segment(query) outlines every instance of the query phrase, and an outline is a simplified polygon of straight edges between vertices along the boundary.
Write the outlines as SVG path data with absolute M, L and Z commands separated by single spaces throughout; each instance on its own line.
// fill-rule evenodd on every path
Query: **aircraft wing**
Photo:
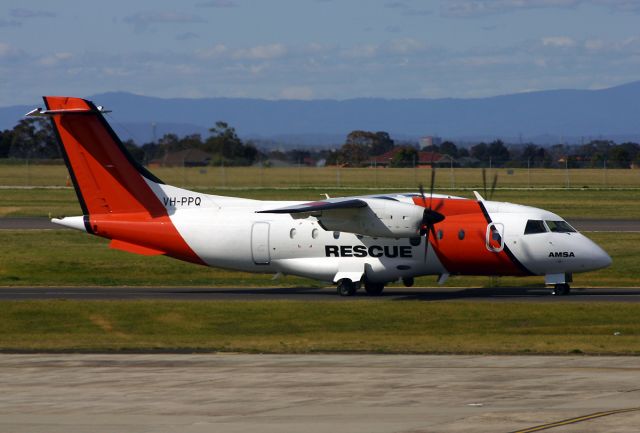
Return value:
M 356 198 L 337 198 L 335 199 L 330 199 L 319 201 L 311 202 L 274 209 L 257 211 L 256 213 L 273 213 L 280 214 L 287 213 L 292 214 L 314 212 L 342 209 L 362 208 L 368 206 L 367 202 Z
M 368 197 L 347 197 L 343 198 L 335 198 L 272 209 L 256 211 L 257 213 L 272 214 L 289 214 L 295 219 L 315 217 L 323 228 L 328 231 L 340 231 L 375 237 L 411 237 L 419 235 L 424 216 L 425 209 L 417 205 L 384 198 Z

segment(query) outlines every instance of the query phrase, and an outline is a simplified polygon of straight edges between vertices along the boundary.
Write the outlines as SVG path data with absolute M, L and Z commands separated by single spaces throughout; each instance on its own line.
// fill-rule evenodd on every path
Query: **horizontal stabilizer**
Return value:
M 124 251 L 136 254 L 148 256 L 162 255 L 166 253 L 165 252 L 150 248 L 145 247 L 115 239 L 113 239 L 109 244 L 110 248 Z

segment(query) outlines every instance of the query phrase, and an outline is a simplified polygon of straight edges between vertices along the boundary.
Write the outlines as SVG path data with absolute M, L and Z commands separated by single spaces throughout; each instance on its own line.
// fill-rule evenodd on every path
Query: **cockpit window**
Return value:
M 564 233 L 569 233 L 576 232 L 576 230 L 572 227 L 565 221 L 564 220 L 556 221 L 552 221 L 546 220 L 548 221 L 545 221 L 551 232 Z
M 530 234 L 541 233 L 547 232 L 547 230 L 542 220 L 528 220 L 526 225 L 524 235 Z

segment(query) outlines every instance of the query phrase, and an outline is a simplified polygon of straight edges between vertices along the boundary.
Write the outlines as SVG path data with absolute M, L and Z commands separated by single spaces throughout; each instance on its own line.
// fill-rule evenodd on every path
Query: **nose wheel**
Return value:
M 565 296 L 569 294 L 570 292 L 570 288 L 569 284 L 565 283 L 560 283 L 562 284 L 555 284 L 552 294 L 556 296 Z

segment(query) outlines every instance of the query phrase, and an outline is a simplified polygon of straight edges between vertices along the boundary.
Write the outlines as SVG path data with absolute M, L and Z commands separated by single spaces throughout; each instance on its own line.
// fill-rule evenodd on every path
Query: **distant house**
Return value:
M 169 153 L 164 158 L 160 158 L 150 161 L 149 166 L 154 167 L 162 166 L 169 167 L 192 167 L 207 166 L 211 164 L 212 155 L 199 149 L 187 149 Z
M 446 154 L 442 154 L 435 152 L 422 151 L 418 153 L 418 157 L 416 163 L 416 167 L 423 168 L 434 166 L 449 166 L 452 161 L 452 157 Z M 386 167 L 390 165 L 392 160 L 401 149 L 400 147 L 396 147 L 381 155 L 372 158 L 372 164 L 382 167 Z

